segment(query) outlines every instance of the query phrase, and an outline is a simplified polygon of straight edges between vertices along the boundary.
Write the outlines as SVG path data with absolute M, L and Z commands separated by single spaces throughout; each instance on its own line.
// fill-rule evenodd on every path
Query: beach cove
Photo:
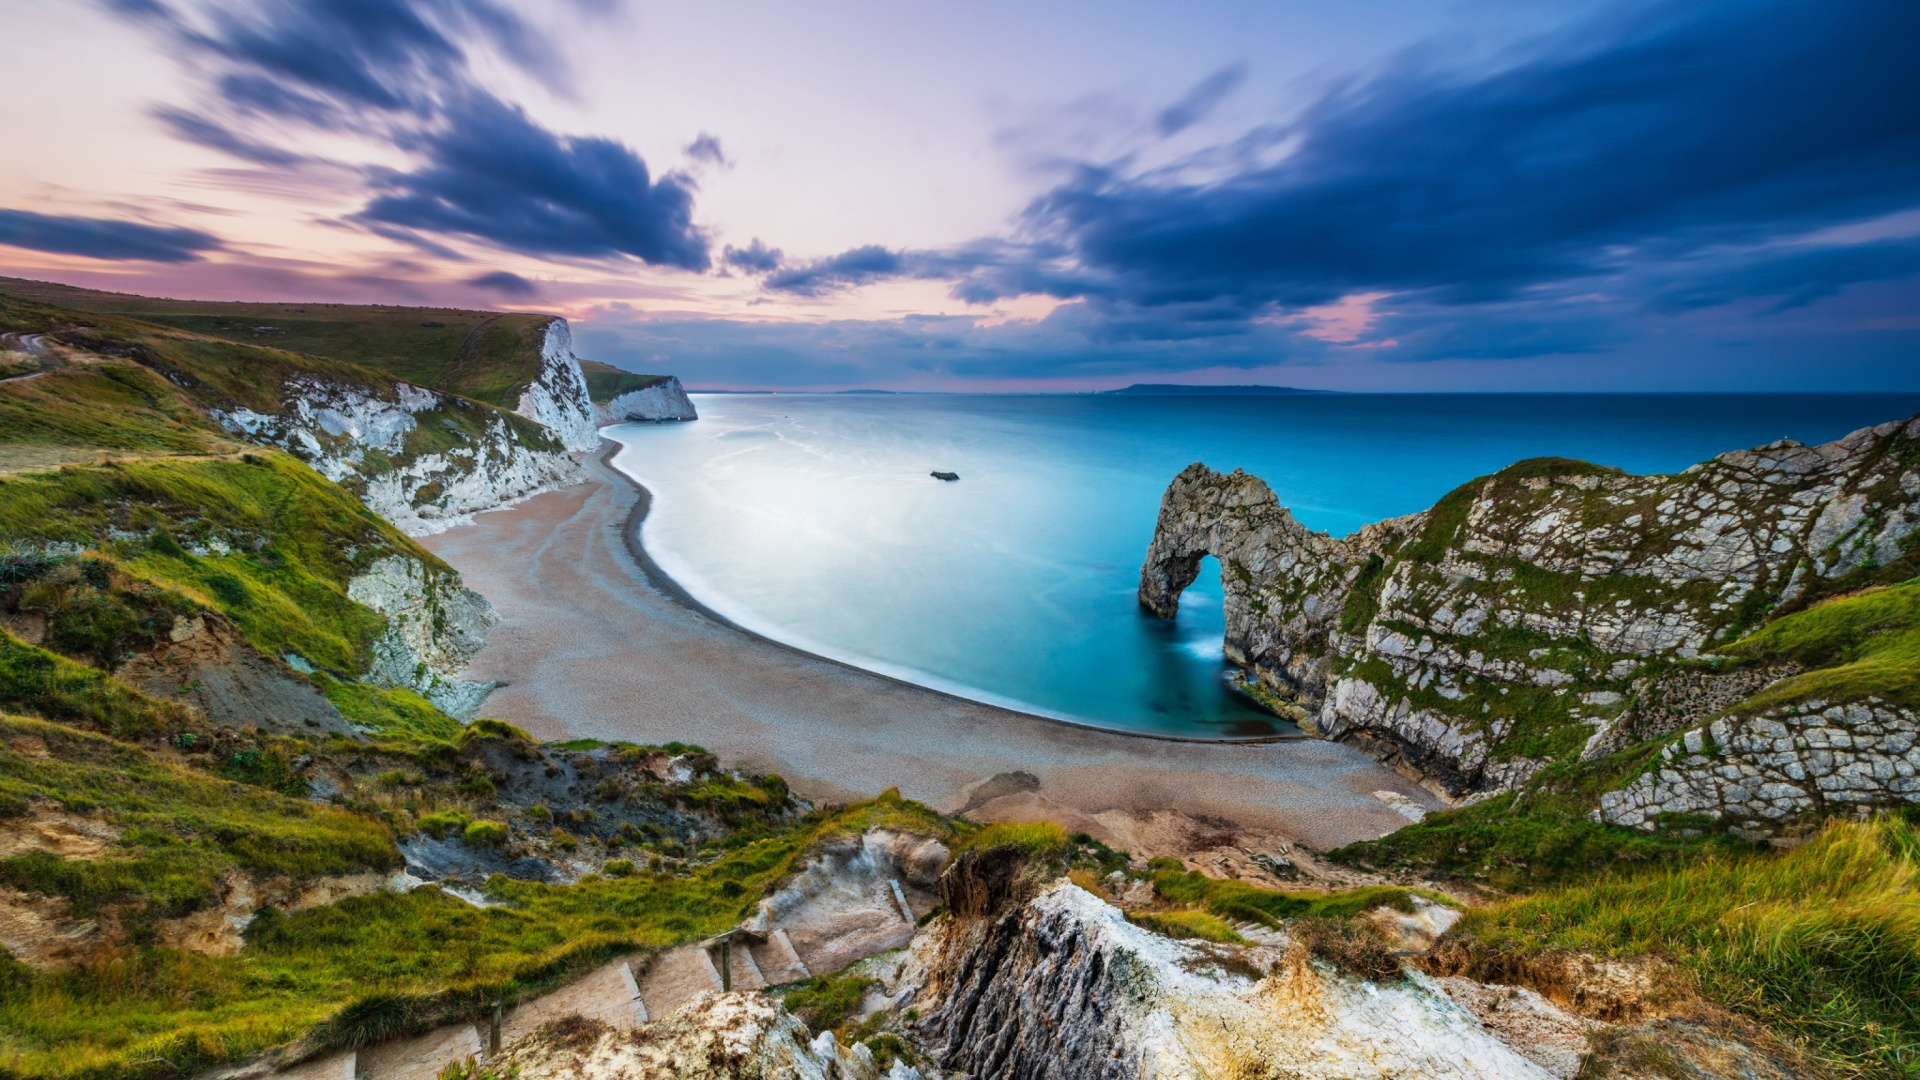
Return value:
M 474 524 L 422 540 L 492 602 L 502 619 L 468 669 L 471 678 L 501 682 L 481 712 L 522 726 L 540 738 L 696 742 L 736 767 L 779 773 L 807 799 L 830 802 L 867 797 L 888 787 L 949 812 L 966 808 L 976 816 L 1048 814 L 1126 835 L 1126 819 L 1167 810 L 1279 835 L 1322 849 L 1383 834 L 1409 819 L 1376 791 L 1425 808 L 1440 805 L 1432 795 L 1349 746 L 1309 739 L 1256 743 L 1179 742 L 1083 728 L 934 691 L 800 652 L 715 620 L 657 587 L 628 545 L 642 493 L 600 455 L 591 460 L 587 482 L 476 517 Z

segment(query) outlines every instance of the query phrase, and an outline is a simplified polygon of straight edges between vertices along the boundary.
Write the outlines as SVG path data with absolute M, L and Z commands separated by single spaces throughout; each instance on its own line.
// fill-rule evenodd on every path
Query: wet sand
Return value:
M 1047 802 L 1088 814 L 1166 810 L 1277 832 L 1319 849 L 1381 835 L 1407 821 L 1372 793 L 1391 790 L 1431 808 L 1434 797 L 1350 747 L 1311 739 L 1253 744 L 1178 742 L 1086 729 L 954 697 L 825 660 L 752 635 L 708 616 L 650 579 L 625 537 L 643 494 L 596 454 L 588 482 L 476 517 L 475 524 L 421 540 L 491 601 L 502 617 L 467 676 L 506 683 L 482 706 L 482 714 L 517 723 L 540 737 L 698 743 L 740 768 L 780 773 L 803 797 L 834 802 L 863 798 L 890 787 L 946 811 L 991 805 L 969 796 L 982 783 L 1002 774 L 1028 773 Z M 1030 779 L 981 792 L 1031 790 Z

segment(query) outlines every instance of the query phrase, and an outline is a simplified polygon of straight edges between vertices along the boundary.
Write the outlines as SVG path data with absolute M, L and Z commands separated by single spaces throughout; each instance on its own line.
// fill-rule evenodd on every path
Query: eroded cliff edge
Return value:
M 1171 618 L 1206 554 L 1219 558 L 1226 599 L 1225 653 L 1245 674 L 1251 691 L 1310 732 L 1360 745 L 1454 797 L 1517 788 L 1551 762 L 1594 759 L 1636 746 L 1667 740 L 1603 807 L 1607 820 L 1647 826 L 1662 814 L 1704 815 L 1756 828 L 1833 808 L 1917 802 L 1913 704 L 1870 684 L 1776 692 L 1801 666 L 1790 660 L 1745 659 L 1717 653 L 1767 624 L 1833 597 L 1915 577 L 1920 564 L 1920 418 L 1872 427 L 1815 448 L 1787 440 L 1722 455 L 1674 475 L 1641 476 L 1565 459 L 1532 459 L 1462 485 L 1426 512 L 1375 523 L 1341 540 L 1303 527 L 1258 478 L 1191 465 L 1169 486 L 1142 572 L 1139 599 L 1153 613 Z

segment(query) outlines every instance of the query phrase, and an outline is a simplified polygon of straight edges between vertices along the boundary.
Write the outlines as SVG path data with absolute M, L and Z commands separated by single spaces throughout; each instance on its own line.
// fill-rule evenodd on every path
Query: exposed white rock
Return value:
M 522 392 L 514 411 L 552 431 L 567 450 L 576 452 L 594 449 L 600 441 L 596 423 L 597 415 L 587 390 L 585 377 L 571 348 L 570 328 L 565 319 L 554 319 L 545 326 L 540 371 L 531 384 Z
M 1335 971 L 1296 948 L 1212 946 L 1168 939 L 1134 925 L 1117 909 L 1069 883 L 1057 883 L 1024 906 L 984 927 L 949 932 L 932 967 L 938 975 L 915 1005 L 928 1017 L 921 1033 L 935 1041 L 928 1053 L 943 1068 L 984 1076 L 1097 1076 L 1111 1080 L 1260 1076 L 1338 1080 L 1541 1080 L 1556 1075 L 1501 1041 L 1432 980 L 1414 972 L 1382 985 Z M 1248 976 L 1254 966 L 1269 969 L 1265 979 Z
M 328 478 L 355 492 L 372 509 L 410 535 L 428 535 L 471 521 L 470 515 L 583 479 L 583 466 L 555 437 L 529 439 L 489 407 L 399 382 L 386 387 L 300 377 L 287 382 L 285 410 L 265 415 L 243 407 L 212 413 L 225 427 L 248 440 L 285 449 Z M 434 422 L 441 442 L 452 442 L 451 447 L 422 453 L 410 452 L 408 443 L 424 419 Z
M 504 1049 L 491 1071 L 525 1080 L 878 1080 L 883 1075 L 864 1046 L 840 1048 L 829 1031 L 814 1038 L 804 1025 L 773 1000 L 756 992 L 706 992 L 697 995 L 667 1018 L 628 1033 L 581 1023 L 538 1031 Z M 889 1080 L 918 1080 L 917 1072 L 885 1074 Z
M 348 583 L 349 598 L 388 618 L 387 630 L 373 645 L 374 659 L 366 678 L 379 685 L 412 688 L 451 716 L 469 720 L 496 684 L 474 682 L 458 678 L 470 658 L 482 647 L 487 631 L 500 620 L 485 598 L 461 585 L 456 574 L 430 574 L 418 560 L 395 554 L 381 559 Z
M 1861 703 L 1778 708 L 1750 716 L 1728 716 L 1681 734 L 1662 754 L 1660 765 L 1623 789 L 1604 794 L 1592 819 L 1652 830 L 1662 814 L 1696 815 L 1728 823 L 1757 838 L 1771 833 L 1780 822 L 1833 809 L 1866 810 L 1920 804 L 1920 718 L 1910 710 L 1875 700 Z
M 692 421 L 699 417 L 677 376 L 666 376 L 651 385 L 617 395 L 605 404 L 596 406 L 599 421 L 604 424 L 638 421 Z

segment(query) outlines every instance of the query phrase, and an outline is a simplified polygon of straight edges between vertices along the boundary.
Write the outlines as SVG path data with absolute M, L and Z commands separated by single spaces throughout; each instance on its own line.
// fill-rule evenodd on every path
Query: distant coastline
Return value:
M 1329 395 L 1341 393 L 1337 391 L 1306 389 L 1284 386 L 1252 384 L 1232 385 L 1215 385 L 1136 383 L 1127 387 L 1097 392 L 1106 395 L 1157 396 L 1232 396 L 1236 397 L 1257 396 Z

